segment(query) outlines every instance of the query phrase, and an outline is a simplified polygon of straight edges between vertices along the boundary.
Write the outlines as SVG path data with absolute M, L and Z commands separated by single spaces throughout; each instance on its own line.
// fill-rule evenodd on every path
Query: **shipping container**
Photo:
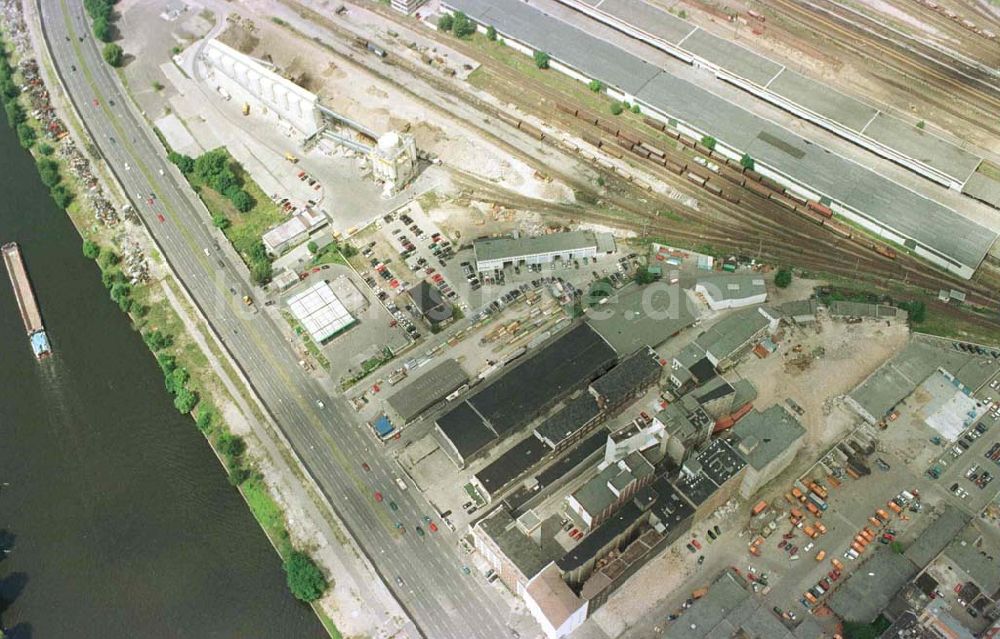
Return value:
M 817 495 L 810 493 L 807 498 L 814 503 L 821 510 L 825 511 L 828 507 L 825 501 Z
M 751 511 L 751 515 L 754 516 L 758 515 L 766 509 L 768 504 L 764 499 L 755 504 Z

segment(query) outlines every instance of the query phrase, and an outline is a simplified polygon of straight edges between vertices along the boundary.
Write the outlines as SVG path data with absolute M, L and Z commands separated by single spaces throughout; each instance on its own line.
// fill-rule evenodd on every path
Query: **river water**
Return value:
M 161 638 L 290 638 L 327 636 L 313 613 L 288 593 L 279 559 L 194 424 L 174 410 L 156 362 L 102 287 L 97 266 L 82 256 L 80 238 L 65 213 L 57 209 L 36 174 L 32 159 L 18 147 L 13 131 L 0 124 L 0 242 L 19 241 L 40 305 L 55 356 L 39 364 L 31 353 L 6 272 L 0 275 L 0 484 L 0 528 L 12 552 L 0 561 L 0 614 L 10 636 L 18 639 Z

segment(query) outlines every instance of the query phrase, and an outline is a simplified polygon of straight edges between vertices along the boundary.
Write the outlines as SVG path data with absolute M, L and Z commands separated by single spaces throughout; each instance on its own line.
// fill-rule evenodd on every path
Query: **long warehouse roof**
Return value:
M 649 105 L 714 136 L 725 144 L 748 153 L 760 162 L 796 179 L 830 197 L 856 209 L 878 223 L 912 239 L 953 260 L 975 270 L 997 238 L 997 234 L 950 209 L 866 168 L 798 136 L 696 85 L 676 77 L 606 41 L 568 24 L 517 0 L 445 0 L 446 5 L 464 12 L 477 22 L 494 26 L 501 33 L 549 53 L 553 58 L 636 97 Z

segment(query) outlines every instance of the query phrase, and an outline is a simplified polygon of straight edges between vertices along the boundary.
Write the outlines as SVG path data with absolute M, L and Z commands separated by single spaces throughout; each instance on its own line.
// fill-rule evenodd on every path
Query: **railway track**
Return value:
M 1000 111 L 1000 99 L 996 90 L 989 91 L 971 83 L 957 80 L 955 71 L 949 72 L 940 69 L 941 62 L 931 63 L 901 52 L 891 33 L 874 37 L 860 32 L 830 10 L 808 8 L 793 0 L 769 0 L 758 5 L 761 11 L 780 16 L 821 37 L 826 37 L 864 61 L 876 63 L 939 92 L 935 98 L 925 94 L 920 97 L 938 109 L 996 135 L 1000 135 L 1000 128 L 996 124 L 996 113 Z M 914 86 L 900 86 L 908 92 L 913 92 Z
M 994 307 L 993 289 L 961 280 L 935 270 L 928 272 L 927 264 L 908 256 L 892 260 L 837 238 L 780 207 L 769 208 L 769 201 L 747 197 L 742 208 L 712 195 L 685 180 L 670 180 L 670 175 L 660 174 L 677 191 L 697 199 L 705 208 L 691 208 L 660 194 L 637 190 L 623 180 L 627 193 L 619 194 L 612 189 L 597 194 L 593 185 L 574 176 L 555 173 L 555 177 L 577 190 L 598 197 L 624 215 L 616 215 L 571 205 L 557 205 L 520 196 L 467 177 L 468 184 L 500 201 L 558 216 L 590 221 L 630 230 L 648 236 L 659 234 L 680 239 L 692 246 L 710 245 L 733 252 L 855 279 L 867 276 L 873 287 L 883 291 L 889 282 L 903 283 L 932 295 L 942 288 L 956 288 L 970 291 L 969 301 Z M 555 102 L 574 99 L 525 76 L 489 57 L 465 42 L 433 32 L 424 32 L 425 36 L 481 61 L 484 67 L 508 84 L 508 93 L 527 113 L 542 111 L 547 122 L 574 133 L 583 134 L 580 124 L 558 116 L 554 108 Z M 510 119 L 508 114 L 432 72 L 401 60 L 397 64 L 437 88 L 444 90 L 497 119 Z M 542 171 L 552 173 L 551 167 L 539 165 L 538 161 L 474 122 L 465 122 L 486 137 Z M 306 17 L 320 22 L 351 43 L 358 35 L 299 5 L 295 5 Z M 388 9 L 377 6 L 369 8 L 394 21 L 403 20 Z M 655 212 L 666 207 L 682 220 L 674 221 Z M 394 82 L 372 65 L 362 64 L 373 74 L 389 82 Z M 620 180 L 617 175 L 597 167 L 613 179 Z M 674 149 L 670 152 L 684 154 L 682 150 Z M 363 64 L 356 56 L 352 57 L 356 63 Z

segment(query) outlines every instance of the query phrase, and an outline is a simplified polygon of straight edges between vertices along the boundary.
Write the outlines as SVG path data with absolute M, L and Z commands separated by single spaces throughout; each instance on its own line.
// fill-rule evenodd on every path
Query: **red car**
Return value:
M 361 465 L 364 471 L 369 472 L 371 471 L 370 465 L 366 463 L 368 462 L 363 462 L 362 465 Z
M 840 575 L 839 571 L 833 570 L 828 573 L 829 578 L 833 581 L 835 581 L 839 579 Z
M 438 528 L 435 523 L 431 522 L 428 526 L 429 530 L 433 532 L 437 532 Z
M 312 269 L 312 273 L 317 273 L 321 270 L 320 267 L 317 266 Z
M 374 494 L 375 501 L 379 503 L 383 502 L 383 496 L 381 492 L 377 491 Z
M 165 222 L 165 217 L 161 214 L 158 213 L 157 216 L 158 221 L 162 223 L 163 222 Z
M 692 539 L 691 543 L 696 549 L 701 550 L 702 546 L 696 539 Z

